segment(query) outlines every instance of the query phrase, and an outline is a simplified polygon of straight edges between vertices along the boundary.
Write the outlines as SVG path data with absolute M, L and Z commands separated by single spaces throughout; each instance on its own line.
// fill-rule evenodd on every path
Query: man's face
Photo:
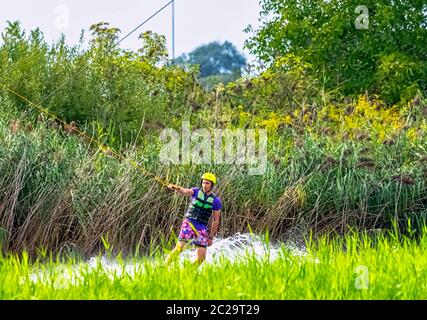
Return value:
M 202 186 L 203 192 L 207 192 L 211 190 L 210 189 L 212 188 L 212 182 L 208 180 L 204 180 L 203 178 L 202 182 Z

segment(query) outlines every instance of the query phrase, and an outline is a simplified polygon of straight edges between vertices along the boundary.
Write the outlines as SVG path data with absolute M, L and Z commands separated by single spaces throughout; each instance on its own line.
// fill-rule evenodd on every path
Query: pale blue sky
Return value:
M 119 1 L 105 0 L 42 0 L 38 1 L 30 0 L 15 0 L 2 3 L 0 11 L 0 29 L 4 29 L 7 20 L 19 20 L 24 28 L 28 30 L 38 27 L 42 30 L 48 42 L 58 39 L 61 33 L 65 33 L 67 44 L 77 44 L 81 29 L 87 30 L 92 23 L 103 21 L 110 22 L 111 26 L 118 27 L 122 32 L 122 37 L 171 0 L 123 0 Z M 260 9 L 258 0 L 175 0 L 175 39 L 176 57 L 185 52 L 189 52 L 199 45 L 213 41 L 230 41 L 252 61 L 247 51 L 243 49 L 244 40 L 249 36 L 242 31 L 250 24 L 255 27 L 259 26 L 259 13 Z M 149 30 L 166 35 L 168 48 L 171 53 L 171 6 L 145 25 L 130 37 L 121 43 L 121 47 L 135 49 L 140 48 L 140 43 L 137 38 L 140 32 Z

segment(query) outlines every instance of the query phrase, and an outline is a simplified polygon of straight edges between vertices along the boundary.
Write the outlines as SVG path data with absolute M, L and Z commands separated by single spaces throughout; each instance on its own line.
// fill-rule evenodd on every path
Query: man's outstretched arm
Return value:
M 173 190 L 181 194 L 189 196 L 192 196 L 194 193 L 192 189 L 188 189 L 184 188 L 171 184 L 170 184 L 167 186 L 169 190 Z

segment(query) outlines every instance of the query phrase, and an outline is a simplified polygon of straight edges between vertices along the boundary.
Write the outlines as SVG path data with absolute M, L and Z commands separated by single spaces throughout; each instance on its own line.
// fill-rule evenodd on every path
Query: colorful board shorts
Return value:
M 182 223 L 180 232 L 178 237 L 179 241 L 190 242 L 196 246 L 203 247 L 208 247 L 208 233 L 207 226 L 200 224 L 190 222 L 190 220 L 186 218 Z

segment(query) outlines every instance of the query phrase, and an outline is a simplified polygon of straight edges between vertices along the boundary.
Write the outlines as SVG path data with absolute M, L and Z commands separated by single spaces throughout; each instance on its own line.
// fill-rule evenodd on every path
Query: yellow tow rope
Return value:
M 131 159 L 125 157 L 120 153 L 116 152 L 112 150 L 108 147 L 103 144 L 97 139 L 80 130 L 75 126 L 70 125 L 50 112 L 42 106 L 33 102 L 24 96 L 20 94 L 12 89 L 0 83 L 0 86 L 9 92 L 15 95 L 28 103 L 31 107 L 36 109 L 63 124 L 64 125 L 64 129 L 77 132 L 81 136 L 86 138 L 90 141 L 96 143 L 99 149 L 106 154 L 110 154 L 114 156 L 118 159 L 123 160 L 129 163 L 136 168 L 145 175 L 155 180 L 165 186 L 169 185 L 169 183 L 158 176 L 148 171 L 135 161 Z

